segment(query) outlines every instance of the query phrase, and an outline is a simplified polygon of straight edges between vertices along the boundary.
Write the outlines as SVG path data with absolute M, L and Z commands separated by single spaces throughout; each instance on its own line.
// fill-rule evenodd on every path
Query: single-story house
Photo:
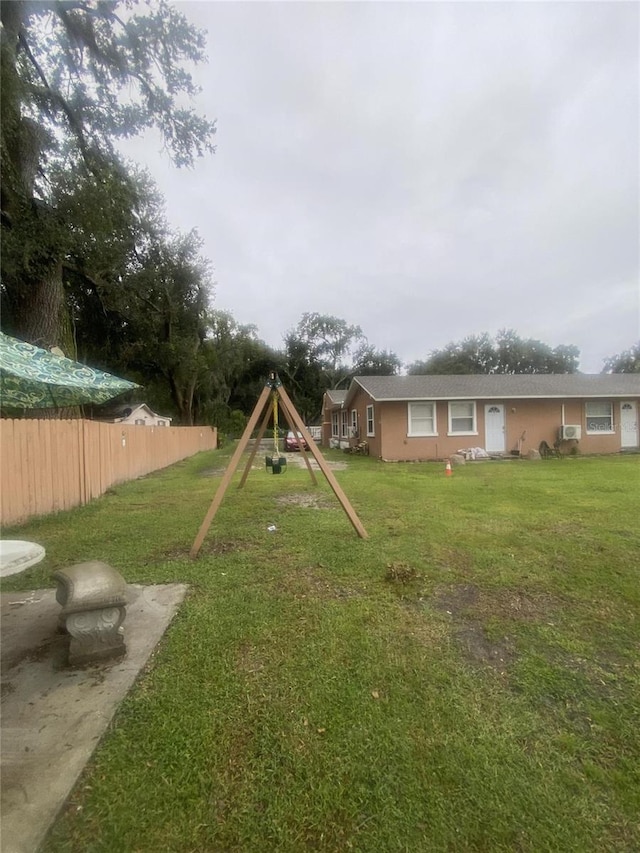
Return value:
M 640 374 L 493 374 L 477 375 L 359 376 L 354 378 L 348 391 L 328 391 L 323 398 L 323 445 L 347 447 L 366 440 L 370 454 L 386 461 L 409 461 L 447 458 L 460 450 L 480 447 L 493 457 L 519 451 L 523 455 L 546 441 L 551 447 L 557 442 L 564 453 L 577 446 L 581 454 L 598 454 L 637 449 L 639 445 Z
M 101 413 L 99 419 L 111 423 L 118 423 L 130 425 L 157 426 L 171 426 L 172 417 L 163 416 L 153 412 L 147 404 L 143 403 L 137 404 L 128 404 L 106 410 Z

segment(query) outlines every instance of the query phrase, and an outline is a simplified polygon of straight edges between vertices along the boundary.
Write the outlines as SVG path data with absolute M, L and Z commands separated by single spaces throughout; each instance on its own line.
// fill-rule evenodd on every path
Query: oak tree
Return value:
M 196 157 L 212 150 L 215 124 L 185 105 L 185 100 L 198 92 L 186 65 L 205 60 L 205 35 L 187 22 L 182 12 L 162 0 L 150 6 L 117 0 L 15 0 L 1 4 L 1 63 L 2 85 L 0 154 L 3 272 L 2 279 L 3 327 L 24 338 L 42 346 L 69 345 L 71 334 L 63 271 L 71 242 L 81 224 L 69 219 L 69 212 L 57 207 L 53 193 L 53 173 L 64 164 L 77 176 L 91 176 L 97 183 L 108 180 L 117 164 L 116 141 L 155 127 L 161 132 L 166 149 L 177 166 L 189 166 Z

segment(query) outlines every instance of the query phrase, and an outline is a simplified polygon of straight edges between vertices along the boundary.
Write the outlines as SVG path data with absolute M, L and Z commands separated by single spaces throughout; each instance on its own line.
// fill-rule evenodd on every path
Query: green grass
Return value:
M 314 488 L 305 470 L 292 466 L 280 477 L 254 470 L 243 490 L 230 487 L 196 562 L 187 556 L 232 449 L 203 455 L 122 487 L 83 509 L 38 520 L 2 535 L 39 541 L 47 547 L 47 561 L 3 583 L 3 590 L 49 585 L 56 567 L 89 558 L 109 561 L 133 583 L 188 582 L 191 591 L 147 668 L 131 691 L 43 848 L 47 851 L 371 851 L 632 851 L 640 849 L 640 535 L 638 531 L 640 457 L 580 458 L 533 463 L 517 460 L 465 465 L 448 478 L 437 464 L 385 464 L 356 456 L 336 475 L 370 535 L 360 541 L 324 480 Z M 332 451 L 327 459 L 348 460 Z

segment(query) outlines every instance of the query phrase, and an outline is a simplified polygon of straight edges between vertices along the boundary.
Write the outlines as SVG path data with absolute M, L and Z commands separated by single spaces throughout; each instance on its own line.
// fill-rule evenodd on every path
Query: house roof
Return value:
M 155 412 L 145 403 L 132 403 L 106 408 L 102 408 L 101 413 L 102 417 L 112 419 L 124 419 L 133 415 L 143 409 L 150 415 L 170 421 L 171 417 L 161 415 Z
M 354 378 L 343 402 L 346 406 L 360 386 L 374 401 L 482 399 L 504 399 L 595 398 L 640 397 L 640 374 L 520 374 L 373 376 L 359 376 Z
M 332 389 L 326 391 L 327 396 L 331 403 L 338 405 L 343 403 L 347 395 L 348 391 L 346 390 L 338 390 Z

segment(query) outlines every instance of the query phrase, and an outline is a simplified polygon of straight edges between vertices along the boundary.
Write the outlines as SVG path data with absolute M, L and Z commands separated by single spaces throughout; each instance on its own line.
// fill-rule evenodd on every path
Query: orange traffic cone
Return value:
M 452 476 L 452 468 L 450 460 L 446 460 L 445 474 L 448 478 Z

